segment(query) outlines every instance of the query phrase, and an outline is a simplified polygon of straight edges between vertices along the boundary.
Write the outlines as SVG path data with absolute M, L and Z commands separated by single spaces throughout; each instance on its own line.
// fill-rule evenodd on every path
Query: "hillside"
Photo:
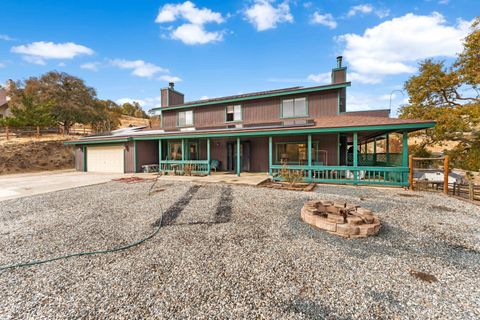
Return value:
M 4 140 L 0 140 L 0 174 L 6 174 L 30 172 L 74 168 L 74 159 L 73 148 L 70 146 L 66 146 L 62 143 L 66 140 L 66 136 L 56 135 L 46 135 L 39 139 L 33 138 L 14 138 L 8 141 Z M 76 137 L 67 137 L 67 139 L 72 139 Z

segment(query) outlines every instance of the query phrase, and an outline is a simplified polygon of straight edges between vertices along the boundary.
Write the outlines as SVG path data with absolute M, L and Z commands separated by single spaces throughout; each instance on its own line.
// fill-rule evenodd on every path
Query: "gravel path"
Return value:
M 149 182 L 130 184 L 112 182 L 106 184 L 80 188 L 2 202 L 0 209 L 0 265 L 51 257 L 72 252 L 110 248 L 135 241 L 153 232 L 163 211 L 165 215 L 160 233 L 153 239 L 130 250 L 110 254 L 75 258 L 28 268 L 0 271 L 0 318 L 149 318 L 198 318 L 381 319 L 479 319 L 480 313 L 480 207 L 432 193 L 412 193 L 396 189 L 380 189 L 328 186 L 318 187 L 314 193 L 307 193 L 239 186 L 162 182 L 157 187 L 165 189 L 148 197 Z M 373 209 L 381 218 L 383 225 L 378 236 L 360 240 L 345 240 L 313 229 L 300 221 L 299 212 L 305 200 L 314 198 L 349 201 Z M 418 271 L 433 276 L 433 283 L 419 279 Z

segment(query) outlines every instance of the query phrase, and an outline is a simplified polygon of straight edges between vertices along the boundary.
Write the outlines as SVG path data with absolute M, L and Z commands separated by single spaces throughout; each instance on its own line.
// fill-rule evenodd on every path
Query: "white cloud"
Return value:
M 0 68 L 5 68 L 5 64 L 4 64 L 0 62 Z
M 158 78 L 158 80 L 160 80 L 170 82 L 178 82 L 182 81 L 182 79 L 178 77 L 174 76 L 167 75 L 163 75 Z
M 255 0 L 254 4 L 250 7 L 246 9 L 244 13 L 247 20 L 259 31 L 264 31 L 270 29 L 276 28 L 279 23 L 290 22 L 290 24 L 294 20 L 289 7 L 288 1 L 284 1 L 277 6 L 273 6 L 274 0 Z
M 79 55 L 93 55 L 94 51 L 87 47 L 70 42 L 66 43 L 58 43 L 39 41 L 41 42 L 35 42 L 25 45 L 15 46 L 11 48 L 11 52 L 21 54 L 27 62 L 38 64 L 45 64 L 45 60 L 52 59 L 71 59 Z
M 199 101 L 200 100 L 206 100 L 210 99 L 209 96 L 203 95 L 205 96 L 200 97 Z
M 351 34 L 345 34 L 337 39 L 346 45 L 342 54 L 349 63 L 353 72 L 349 74 L 349 78 L 365 83 L 380 83 L 384 76 L 406 73 L 413 73 L 416 69 L 416 63 L 420 60 L 432 57 L 453 57 L 462 50 L 462 41 L 469 31 L 470 21 L 458 20 L 456 25 L 448 25 L 442 15 L 436 13 L 426 16 L 421 16 L 410 13 L 401 17 L 386 21 L 372 28 L 366 29 L 363 35 Z
M 189 24 L 183 24 L 171 32 L 171 38 L 174 39 L 179 40 L 188 45 L 205 44 L 212 42 L 221 41 L 223 38 L 223 33 L 219 31 L 213 32 L 209 32 L 204 29 L 203 25 Z
M 16 39 L 13 38 L 8 35 L 4 34 L 0 34 L 0 40 L 8 41 L 12 41 Z
M 318 12 L 314 12 L 311 19 L 311 23 L 314 24 L 320 24 L 326 26 L 331 29 L 335 29 L 337 27 L 337 23 L 333 17 L 330 13 L 323 14 L 323 15 Z
M 347 111 L 375 110 L 376 109 L 388 109 L 390 106 L 389 102 L 390 100 L 390 94 L 376 95 L 357 93 L 351 93 L 348 97 L 347 107 Z M 395 113 L 395 111 L 402 102 L 401 96 L 399 97 L 394 94 L 392 96 L 392 109 L 395 109 L 393 113 Z
M 100 64 L 99 62 L 89 62 L 81 65 L 80 68 L 87 70 L 94 71 L 98 71 Z
M 379 17 L 379 18 L 383 18 L 387 17 L 390 13 L 391 12 L 387 9 L 376 9 L 370 4 L 362 4 L 351 7 L 347 14 L 348 18 L 356 15 L 360 13 L 361 14 L 368 14 L 373 13 Z
M 136 102 L 142 107 L 146 105 L 146 101 L 145 101 L 141 99 L 136 99 L 125 97 L 123 98 L 118 99 L 115 101 L 118 105 L 122 105 L 126 103 L 131 103 L 132 105 L 135 101 Z
M 157 66 L 151 63 L 146 62 L 142 60 L 133 60 L 115 59 L 111 61 L 112 65 L 113 65 L 122 69 L 127 69 L 132 70 L 132 74 L 141 77 L 151 78 L 158 73 L 169 73 L 168 69 L 165 69 L 159 66 Z
M 157 23 L 172 23 L 179 19 L 187 22 L 176 27 L 170 26 L 166 27 L 170 32 L 170 38 L 182 41 L 186 44 L 191 45 L 204 44 L 212 42 L 221 41 L 223 38 L 223 31 L 207 31 L 205 28 L 205 24 L 210 23 L 222 24 L 225 20 L 220 13 L 215 12 L 208 8 L 197 8 L 195 4 L 190 1 L 185 2 L 180 4 L 165 4 L 160 10 L 155 21 Z
M 308 81 L 320 83 L 331 83 L 331 73 L 329 72 L 324 72 L 326 73 L 314 74 L 310 74 L 307 78 Z
M 67 66 L 66 63 L 62 62 L 61 62 L 56 65 L 59 67 L 66 67 Z

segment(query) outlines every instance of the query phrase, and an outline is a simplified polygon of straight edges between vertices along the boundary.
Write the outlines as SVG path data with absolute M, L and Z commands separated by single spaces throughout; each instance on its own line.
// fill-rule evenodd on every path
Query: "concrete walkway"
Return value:
M 18 174 L 6 175 L 0 176 L 0 201 L 18 198 L 73 188 L 103 183 L 108 182 L 114 179 L 125 177 L 136 176 L 146 178 L 155 178 L 156 174 L 145 174 L 141 173 L 137 174 L 93 173 L 79 172 L 72 170 L 60 170 L 58 171 L 53 171 L 34 173 Z M 242 173 L 240 177 L 234 174 L 222 173 L 212 173 L 212 175 L 203 177 L 193 176 L 172 176 L 174 175 L 161 176 L 159 180 L 172 181 L 187 181 L 201 183 L 224 183 L 244 185 L 257 185 L 269 178 L 266 173 Z
M 72 170 L 62 170 L 58 171 L 54 171 L 34 173 L 18 174 L 6 175 L 0 176 L 0 201 L 4 200 L 24 197 L 39 194 L 79 187 L 103 183 L 110 181 L 113 179 L 128 176 L 124 174 L 98 173 L 89 173 L 79 172 Z
M 201 183 L 224 183 L 242 185 L 246 185 L 255 186 L 270 178 L 267 173 L 253 173 L 247 172 L 241 173 L 240 177 L 235 174 L 222 172 L 214 173 L 212 171 L 212 174 L 208 176 L 183 176 L 165 175 L 160 177 L 160 180 L 171 181 L 187 181 Z

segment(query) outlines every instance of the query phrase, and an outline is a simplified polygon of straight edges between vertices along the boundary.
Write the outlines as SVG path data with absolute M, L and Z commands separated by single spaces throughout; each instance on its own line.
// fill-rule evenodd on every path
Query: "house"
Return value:
M 347 88 L 352 84 L 347 81 L 347 68 L 342 65 L 342 57 L 337 57 L 337 66 L 331 70 L 331 84 L 309 87 L 293 87 L 197 101 L 185 102 L 184 95 L 175 88 L 173 82 L 161 90 L 161 106 L 149 111 L 153 114 L 161 115 L 161 122 L 158 128 L 139 128 L 98 136 L 92 136 L 66 143 L 76 145 L 76 168 L 81 171 L 140 172 L 143 165 L 159 164 L 162 171 L 182 172 L 187 168 L 201 174 L 211 174 L 213 168 L 239 175 L 243 172 L 267 172 L 275 179 L 281 179 L 281 170 L 294 170 L 302 172 L 306 181 L 363 184 L 374 184 L 403 186 L 408 185 L 408 156 L 407 133 L 432 127 L 436 124 L 432 121 L 389 118 L 390 110 L 380 110 L 356 112 L 347 112 Z M 389 141 L 392 133 L 400 133 L 404 147 L 401 153 L 389 153 Z M 383 139 L 387 146 L 387 152 L 377 153 L 376 144 Z

